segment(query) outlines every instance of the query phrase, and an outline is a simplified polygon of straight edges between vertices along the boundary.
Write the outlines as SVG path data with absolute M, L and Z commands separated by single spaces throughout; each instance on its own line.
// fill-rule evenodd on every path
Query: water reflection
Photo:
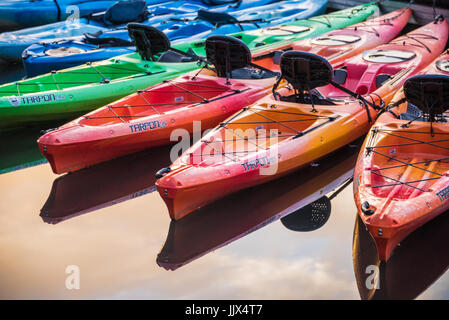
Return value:
M 334 198 L 352 182 L 352 177 L 348 177 L 347 181 L 336 190 L 330 197 L 324 196 L 315 201 L 288 215 L 281 218 L 282 224 L 288 229 L 293 231 L 304 232 L 313 231 L 322 227 L 328 221 L 331 211 L 331 200 Z
M 168 270 L 174 270 L 208 253 L 234 241 L 272 222 L 282 218 L 283 224 L 290 229 L 301 231 L 310 231 L 319 228 L 328 220 L 330 213 L 330 205 L 324 208 L 322 204 L 324 199 L 324 195 L 336 189 L 352 178 L 354 164 L 358 153 L 358 147 L 348 147 L 347 147 L 321 161 L 319 166 L 309 167 L 278 180 L 231 195 L 196 211 L 177 221 L 171 221 L 166 242 L 157 257 L 158 265 Z
M 36 143 L 37 138 L 40 136 L 40 129 L 35 128 L 26 130 L 9 132 L 4 132 L 1 134 L 0 145 L 0 174 L 6 173 L 38 165 L 47 162 L 45 158 L 41 153 Z
M 407 237 L 395 251 L 387 263 L 378 261 L 377 251 L 374 241 L 357 215 L 354 231 L 353 246 L 353 266 L 361 299 L 415 299 L 443 275 L 449 266 L 449 251 L 447 247 L 449 240 L 449 211 L 426 224 Z M 377 283 L 368 278 L 372 274 L 370 266 L 378 266 Z M 371 285 L 377 284 L 377 288 Z
M 170 147 L 156 148 L 130 155 L 71 173 L 62 176 L 54 180 L 49 197 L 41 210 L 40 215 L 45 222 L 55 224 L 74 217 L 148 194 L 156 190 L 154 184 L 156 180 L 155 173 L 161 168 L 170 164 Z

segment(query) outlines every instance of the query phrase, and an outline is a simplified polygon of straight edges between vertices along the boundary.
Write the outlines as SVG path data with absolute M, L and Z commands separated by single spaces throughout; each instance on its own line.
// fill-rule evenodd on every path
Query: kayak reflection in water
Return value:
M 156 170 L 170 162 L 170 147 L 160 147 L 130 155 L 61 176 L 54 180 L 50 194 L 40 213 L 43 220 L 48 223 L 54 224 L 94 211 L 142 196 L 155 191 L 154 184 L 156 180 L 155 175 Z
M 396 248 L 392 256 L 386 263 L 379 260 L 375 243 L 359 217 L 356 218 L 353 242 L 353 266 L 359 292 L 361 299 L 375 300 L 380 299 L 414 299 L 418 297 L 442 276 L 446 271 L 449 265 L 449 252 L 446 247 L 449 242 L 449 210 L 414 232 L 402 242 L 400 246 Z
M 310 231 L 315 230 L 323 226 L 330 216 L 330 204 L 319 215 L 314 208 L 320 207 L 324 197 L 330 203 L 330 198 L 322 196 L 339 188 L 336 193 L 346 187 L 351 178 L 358 148 L 348 146 L 328 157 L 321 160 L 318 166 L 314 165 L 272 182 L 233 194 L 215 202 L 198 210 L 194 214 L 188 215 L 179 220 L 171 220 L 166 242 L 157 257 L 158 265 L 168 270 L 175 270 L 202 256 L 249 234 L 279 219 L 287 228 L 297 231 Z

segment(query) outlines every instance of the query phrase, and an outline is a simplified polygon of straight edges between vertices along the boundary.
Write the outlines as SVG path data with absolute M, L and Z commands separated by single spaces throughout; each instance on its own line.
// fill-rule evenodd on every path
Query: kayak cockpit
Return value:
M 218 128 L 211 134 L 202 139 L 202 143 L 184 159 L 187 163 L 192 165 L 209 166 L 231 161 L 240 161 L 246 158 L 254 156 L 257 153 L 271 153 L 270 148 L 275 147 L 274 153 L 277 145 L 288 139 L 294 139 L 303 135 L 319 127 L 326 122 L 333 121 L 333 118 L 312 112 L 304 112 L 292 105 L 288 104 L 281 104 L 271 107 L 263 102 L 262 104 L 253 106 L 241 111 L 226 121 L 220 124 Z
M 407 199 L 415 197 L 423 193 L 432 192 L 434 184 L 439 182 L 440 178 L 447 176 L 449 169 L 449 159 L 448 155 L 449 147 L 449 130 L 444 114 L 449 109 L 449 76 L 443 75 L 420 75 L 409 78 L 404 84 L 404 98 L 397 101 L 411 105 L 416 115 L 412 120 L 398 124 L 390 124 L 373 129 L 367 145 L 367 155 L 371 154 L 371 169 L 369 167 L 372 192 L 377 196 L 395 199 Z
M 432 139 L 427 130 L 419 126 L 411 130 L 397 130 L 385 128 L 380 128 L 374 132 L 378 137 L 377 143 L 373 146 L 369 145 L 372 156 L 371 163 L 373 164 L 368 168 L 370 179 L 370 186 L 373 194 L 379 197 L 395 199 L 409 199 L 434 190 L 432 186 L 436 183 L 449 172 L 449 158 L 447 155 L 449 148 L 449 140 L 443 141 L 438 141 L 443 139 L 449 135 L 449 131 L 434 130 L 439 139 Z M 427 149 L 423 152 L 422 145 L 425 144 Z

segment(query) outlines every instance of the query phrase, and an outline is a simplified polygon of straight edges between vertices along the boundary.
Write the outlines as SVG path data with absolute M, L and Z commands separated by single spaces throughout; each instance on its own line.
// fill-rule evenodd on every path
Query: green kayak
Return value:
M 204 41 L 178 44 L 172 47 L 164 34 L 155 28 L 130 23 L 128 30 L 137 48 L 137 53 L 122 56 L 99 62 L 91 63 L 0 86 L 0 131 L 48 121 L 73 118 L 140 90 L 199 68 L 203 65 L 205 56 Z M 314 36 L 363 21 L 375 12 L 378 7 L 374 2 L 305 20 L 295 21 L 289 24 L 254 31 L 244 32 L 233 35 L 241 39 L 251 49 L 253 54 L 288 43 Z

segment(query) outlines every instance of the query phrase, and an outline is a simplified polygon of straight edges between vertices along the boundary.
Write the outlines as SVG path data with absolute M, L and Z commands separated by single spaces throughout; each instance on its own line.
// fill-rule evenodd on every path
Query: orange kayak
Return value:
M 380 105 L 388 103 L 407 78 L 418 72 L 432 62 L 443 50 L 448 37 L 448 22 L 440 20 L 417 29 L 388 43 L 366 51 L 333 67 L 323 58 L 314 54 L 296 51 L 288 51 L 283 54 L 280 61 L 282 74 L 289 84 L 277 92 L 238 112 L 220 124 L 189 149 L 168 168 L 163 171 L 165 175 L 155 183 L 168 208 L 172 219 L 179 219 L 196 209 L 227 194 L 272 180 L 304 166 L 340 148 L 368 132 Z
M 179 129 L 190 135 L 195 129 L 192 121 L 201 121 L 201 130 L 212 128 L 220 122 L 244 107 L 269 94 L 278 74 L 271 71 L 279 71 L 278 53 L 295 48 L 315 52 L 328 59 L 330 63 L 338 63 L 341 59 L 353 56 L 364 50 L 389 41 L 399 34 L 410 18 L 410 9 L 396 11 L 349 28 L 329 33 L 310 41 L 281 44 L 276 51 L 270 50 L 258 52 L 252 61 L 263 68 L 258 68 L 251 64 L 251 53 L 244 43 L 234 38 L 219 36 L 211 37 L 206 43 L 209 62 L 215 65 L 220 63 L 211 53 L 211 48 L 219 42 L 228 41 L 234 53 L 229 58 L 234 69 L 229 82 L 225 75 L 225 69 L 219 75 L 213 69 L 203 69 L 200 73 L 196 71 L 151 87 L 87 114 L 44 135 L 38 141 L 39 148 L 49 162 L 54 172 L 58 174 L 73 171 L 105 161 L 148 148 L 172 143 L 171 134 L 174 130 Z M 226 56 L 222 47 L 221 55 Z
M 355 199 L 359 214 L 375 241 L 380 259 L 384 261 L 388 260 L 396 246 L 409 234 L 436 216 L 449 209 L 449 127 L 447 110 L 449 109 L 449 53 L 436 59 L 421 75 L 410 78 L 405 84 L 403 90 L 399 91 L 388 108 L 389 112 L 384 112 L 378 119 L 370 131 L 361 150 L 355 172 L 354 185 Z
M 271 223 L 279 220 L 291 230 L 300 231 L 313 231 L 323 226 L 331 214 L 330 198 L 323 196 L 334 191 L 333 195 L 342 190 L 352 178 L 354 166 L 361 142 L 352 148 L 348 146 L 332 154 L 329 159 L 323 159 L 319 166 L 309 167 L 272 182 L 228 196 L 178 221 L 171 221 L 167 239 L 157 258 L 158 265 L 168 270 L 175 270 L 201 257 L 243 237 Z M 324 210 L 311 210 L 312 206 L 320 204 Z

